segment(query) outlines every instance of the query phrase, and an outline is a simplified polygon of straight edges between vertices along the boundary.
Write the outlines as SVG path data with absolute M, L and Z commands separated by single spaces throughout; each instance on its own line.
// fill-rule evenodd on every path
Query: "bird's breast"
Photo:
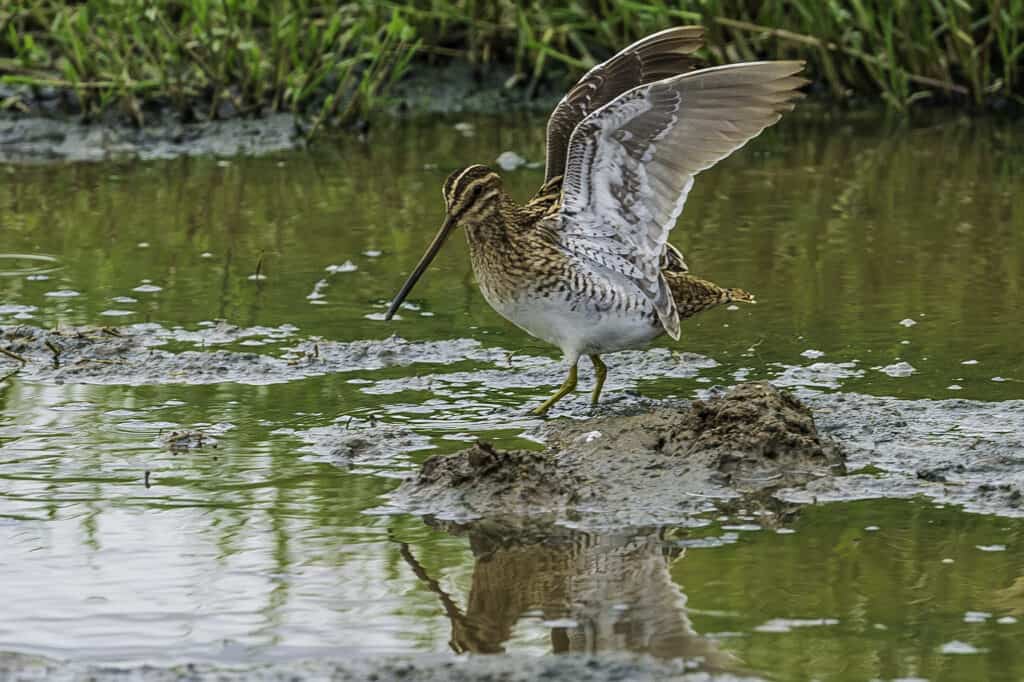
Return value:
M 556 279 L 539 278 L 516 287 L 493 287 L 494 282 L 485 277 L 479 279 L 481 291 L 488 302 L 498 313 L 531 335 L 558 347 L 569 357 L 643 347 L 663 332 L 652 305 L 629 284 L 617 287 L 586 272 L 568 272 Z

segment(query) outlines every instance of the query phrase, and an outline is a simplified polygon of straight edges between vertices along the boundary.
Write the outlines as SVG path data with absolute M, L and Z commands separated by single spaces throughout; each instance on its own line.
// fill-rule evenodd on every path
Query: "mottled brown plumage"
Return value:
M 445 183 L 444 192 L 450 215 L 457 216 L 466 231 L 474 272 L 487 299 L 510 300 L 524 292 L 589 297 L 603 297 L 613 309 L 629 312 L 641 309 L 642 301 L 615 288 L 600 286 L 600 281 L 585 277 L 573 270 L 572 262 L 561 246 L 559 235 L 545 219 L 558 214 L 561 207 L 561 175 L 547 181 L 526 205 L 517 204 L 504 190 L 500 176 L 485 166 L 477 165 L 453 173 Z M 674 246 L 666 245 L 662 269 L 682 319 L 721 304 L 733 301 L 753 302 L 753 296 L 740 289 L 727 289 L 689 274 L 681 253 Z M 652 312 L 648 316 L 652 326 L 658 326 L 657 316 Z
M 678 339 L 680 320 L 729 301 L 753 302 L 753 296 L 740 289 L 725 288 L 690 275 L 682 254 L 667 242 L 696 174 L 732 153 L 791 108 L 804 81 L 794 75 L 803 67 L 800 62 L 756 62 L 694 71 L 691 54 L 700 44 L 701 30 L 695 26 L 667 30 L 642 40 L 586 74 L 557 107 L 549 121 L 546 181 L 528 203 L 518 204 L 504 191 L 500 175 L 483 165 L 473 165 L 450 174 L 442 188 L 448 214 L 440 231 L 386 313 L 390 319 L 454 227 L 465 228 L 474 271 L 483 295 L 497 312 L 534 336 L 560 347 L 570 364 L 569 376 L 558 392 L 536 410 L 540 415 L 576 387 L 578 357 L 585 354 L 593 361 L 597 375 L 592 401 L 597 402 L 606 372 L 600 354 L 642 346 L 664 333 Z

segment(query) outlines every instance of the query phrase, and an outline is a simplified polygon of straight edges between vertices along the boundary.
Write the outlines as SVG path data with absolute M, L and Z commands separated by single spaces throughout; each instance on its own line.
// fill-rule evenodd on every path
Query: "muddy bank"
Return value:
M 443 519 L 502 518 L 543 516 L 564 521 L 584 521 L 588 525 L 631 525 L 680 522 L 688 516 L 708 509 L 708 502 L 768 493 L 776 489 L 800 486 L 820 478 L 831 478 L 844 472 L 843 457 L 837 444 L 818 435 L 810 410 L 788 394 L 767 383 L 740 384 L 723 395 L 681 406 L 663 407 L 635 414 L 606 416 L 582 421 L 554 421 L 542 430 L 548 446 L 544 452 L 502 450 L 481 442 L 459 453 L 431 458 L 393 494 L 391 501 L 398 508 Z
M 620 655 L 535 657 L 512 655 L 459 658 L 443 655 L 384 656 L 338 660 L 314 660 L 252 665 L 187 664 L 170 667 L 147 665 L 127 667 L 55 661 L 39 657 L 0 653 L 0 679 L 14 679 L 24 682 L 92 682 L 193 682 L 199 680 L 216 680 L 220 682 L 298 682 L 329 679 L 341 682 L 372 680 L 383 682 L 418 680 L 433 682 L 525 682 L 541 679 L 595 682 L 630 680 L 643 681 L 677 680 L 681 682 L 753 682 L 761 678 L 697 672 L 686 661 L 664 663 L 645 658 L 634 658 Z
M 936 503 L 962 505 L 967 511 L 1024 517 L 1024 401 L 912 400 L 796 389 L 794 398 L 764 384 L 742 384 L 732 389 L 711 390 L 703 401 L 666 403 L 634 414 L 609 415 L 581 421 L 551 420 L 535 432 L 548 446 L 544 452 L 506 451 L 481 443 L 452 456 L 431 458 L 395 492 L 389 503 L 394 509 L 463 522 L 481 518 L 527 518 L 584 527 L 601 527 L 683 522 L 696 512 L 738 504 L 769 510 L 775 503 L 803 504 L 878 498 L 928 497 Z
M 547 113 L 553 109 L 564 94 L 549 81 L 544 81 L 531 91 L 522 81 L 515 82 L 515 71 L 507 65 L 495 65 L 490 68 L 482 68 L 478 65 L 454 61 L 447 64 L 419 65 L 393 86 L 389 93 L 391 104 L 387 111 L 393 115 L 440 115 L 462 113 L 491 115 L 527 111 Z
M 396 337 L 379 340 L 340 342 L 293 338 L 294 326 L 242 328 L 225 323 L 212 323 L 197 330 L 169 329 L 156 324 L 140 324 L 123 327 L 81 327 L 47 330 L 26 325 L 0 326 L 0 377 L 11 371 L 26 379 L 57 383 L 118 384 L 124 385 L 233 382 L 251 384 L 273 384 L 336 372 L 377 369 L 417 363 L 448 364 L 470 360 L 495 362 L 507 355 L 499 349 L 488 349 L 472 339 L 415 343 Z M 267 347 L 269 352 L 254 353 L 237 350 L 212 350 L 218 346 Z M 172 351 L 160 347 L 185 345 L 206 349 Z
M 484 403 L 470 413 L 450 407 L 497 389 L 535 389 L 561 381 L 562 364 L 550 358 L 515 354 L 468 339 L 414 343 L 396 337 L 345 343 L 299 337 L 296 327 L 239 327 L 223 323 L 206 323 L 193 331 L 145 323 L 117 328 L 66 328 L 55 332 L 25 325 L 0 326 L 0 376 L 52 384 L 275 384 L 334 373 L 363 372 L 421 363 L 441 368 L 399 379 L 363 375 L 350 390 L 387 395 L 409 391 L 435 398 L 422 406 L 417 427 L 342 414 L 335 424 L 294 433 L 305 456 L 394 476 L 415 469 L 409 453 L 432 447 L 432 440 L 416 429 L 456 430 L 460 439 L 472 439 L 473 430 L 517 429 L 563 453 L 549 476 L 550 461 L 537 454 L 475 448 L 473 459 L 431 470 L 436 496 L 406 488 L 391 502 L 395 509 L 462 519 L 485 512 L 491 499 L 470 489 L 464 497 L 458 487 L 486 470 L 496 487 L 504 476 L 513 481 L 499 498 L 506 507 L 518 503 L 566 521 L 584 512 L 598 523 L 638 525 L 681 518 L 704 505 L 754 492 L 798 503 L 921 495 L 981 512 L 1024 517 L 1024 401 L 910 400 L 807 389 L 832 380 L 823 363 L 784 369 L 771 382 L 789 386 L 814 416 L 773 397 L 766 412 L 701 412 L 686 401 L 653 401 L 630 392 L 638 378 L 694 377 L 716 364 L 709 358 L 659 349 L 617 354 L 602 406 L 592 411 L 582 391 L 561 409 L 574 419 L 552 419 L 542 423 L 517 409 Z M 797 446 L 773 459 L 757 455 L 771 438 L 791 438 Z M 832 442 L 846 452 L 848 476 L 834 476 Z M 722 388 L 704 392 L 705 406 L 723 395 Z M 737 452 L 729 457 L 712 456 L 733 441 Z
M 169 159 L 181 156 L 213 156 L 224 157 L 260 155 L 304 146 L 305 139 L 295 117 L 285 114 L 277 114 L 258 119 L 237 119 L 199 123 L 154 123 L 143 128 L 111 122 L 85 124 L 75 120 L 6 116 L 0 117 L 0 163 L 19 163 L 99 161 L 130 158 L 145 160 Z
M 938 503 L 962 505 L 967 511 L 1024 517 L 1024 400 L 985 402 L 955 399 L 939 400 L 909 400 L 854 394 L 822 394 L 800 389 L 795 393 L 813 409 L 820 430 L 844 445 L 850 476 L 814 480 L 801 489 L 781 491 L 780 497 L 796 502 L 835 501 L 884 497 L 888 498 L 926 496 Z
M 383 368 L 416 364 L 449 365 L 466 362 L 487 364 L 492 368 L 440 374 L 423 373 L 398 379 L 383 379 L 364 385 L 360 390 L 371 395 L 434 390 L 435 381 L 451 386 L 478 383 L 506 388 L 558 385 L 563 371 L 560 362 L 549 358 L 516 354 L 469 339 L 411 342 L 396 336 L 382 339 L 340 342 L 297 337 L 295 327 L 240 327 L 223 322 L 210 322 L 193 331 L 147 323 L 118 327 L 68 327 L 53 331 L 27 325 L 0 326 L 0 376 L 16 370 L 21 378 L 47 382 L 132 385 L 177 383 L 200 384 L 225 382 L 273 384 L 331 373 L 378 370 Z M 661 350 L 620 353 L 615 366 L 622 370 L 608 380 L 608 389 L 626 387 L 625 379 L 689 377 L 717 363 L 697 354 L 674 354 Z M 243 349 L 260 348 L 258 353 Z
M 0 99 L 4 98 L 5 90 L 26 102 L 27 113 L 0 112 L 0 163 L 91 162 L 130 158 L 156 160 L 188 156 L 254 156 L 305 147 L 311 120 L 284 112 L 255 117 L 232 110 L 221 112 L 222 119 L 186 122 L 169 108 L 149 114 L 143 127 L 113 112 L 96 121 L 84 123 L 76 109 L 55 91 L 44 89 L 36 96 L 28 87 L 15 91 L 0 84 Z M 454 114 L 503 114 L 512 111 L 550 112 L 561 96 L 546 83 L 534 92 L 519 84 L 508 87 L 514 72 L 510 67 L 482 70 L 469 64 L 455 62 L 445 65 L 421 65 L 394 86 L 382 111 L 394 117 Z M 361 131 L 373 130 L 365 120 L 351 126 Z

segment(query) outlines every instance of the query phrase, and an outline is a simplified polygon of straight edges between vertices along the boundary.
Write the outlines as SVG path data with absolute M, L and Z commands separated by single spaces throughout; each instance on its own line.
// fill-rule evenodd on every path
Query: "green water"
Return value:
M 757 517 L 705 518 L 692 529 L 637 530 L 610 536 L 573 536 L 490 549 L 486 539 L 447 534 L 414 518 L 373 513 L 396 480 L 359 467 L 338 466 L 303 451 L 295 432 L 354 416 L 413 424 L 436 446 L 384 467 L 399 474 L 433 452 L 453 450 L 477 435 L 507 444 L 519 440 L 520 426 L 495 422 L 502 406 L 527 407 L 554 388 L 493 388 L 481 382 L 437 390 L 377 390 L 384 382 L 423 372 L 474 371 L 468 363 L 358 371 L 274 385 L 134 386 L 53 385 L 10 376 L 0 386 L 0 650 L 104 661 L 260 660 L 449 650 L 550 652 L 630 649 L 660 656 L 701 655 L 712 665 L 787 679 L 1019 679 L 1024 677 L 1024 524 L 906 500 L 808 507 L 786 525 L 793 533 L 745 530 Z M 833 389 L 915 398 L 1024 398 L 1024 134 L 1011 123 L 944 121 L 912 128 L 810 112 L 788 120 L 698 179 L 674 238 L 697 274 L 757 293 L 758 306 L 714 311 L 684 324 L 681 349 L 712 357 L 719 363 L 689 379 L 619 380 L 648 396 L 690 395 L 709 384 L 775 377 L 794 367 L 826 362 Z M 297 337 L 351 340 L 399 335 L 418 340 L 469 338 L 527 355 L 554 355 L 492 312 L 474 287 L 463 242 L 453 240 L 411 298 L 419 307 L 391 325 L 376 319 L 441 221 L 440 183 L 451 169 L 512 149 L 528 159 L 542 159 L 542 119 L 475 119 L 472 137 L 453 129 L 454 121 L 379 125 L 364 144 L 351 137 L 323 141 L 306 151 L 249 159 L 0 168 L 0 324 L 113 325 L 153 322 L 192 329 L 219 317 L 242 326 L 294 324 Z M 203 428 L 219 434 L 219 448 L 173 453 L 160 444 L 159 434 L 173 428 Z M 540 168 L 506 173 L 511 192 L 522 199 L 541 182 Z M 877 369 L 901 361 L 917 369 L 911 376 L 891 376 Z M 955 641 L 977 653 L 943 653 Z M 244 350 L 277 352 L 281 342 Z

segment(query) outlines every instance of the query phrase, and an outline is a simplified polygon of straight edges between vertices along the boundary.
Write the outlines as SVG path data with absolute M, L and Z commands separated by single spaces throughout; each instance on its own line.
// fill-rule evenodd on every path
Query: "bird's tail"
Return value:
M 756 304 L 755 296 L 751 293 L 739 288 L 729 288 L 725 290 L 728 295 L 727 302 L 741 302 L 753 304 Z
M 686 273 L 663 272 L 675 300 L 680 319 L 685 319 L 705 310 L 715 307 L 722 304 L 734 302 L 755 303 L 754 295 L 742 289 L 736 288 L 724 288 L 712 282 L 695 277 Z

